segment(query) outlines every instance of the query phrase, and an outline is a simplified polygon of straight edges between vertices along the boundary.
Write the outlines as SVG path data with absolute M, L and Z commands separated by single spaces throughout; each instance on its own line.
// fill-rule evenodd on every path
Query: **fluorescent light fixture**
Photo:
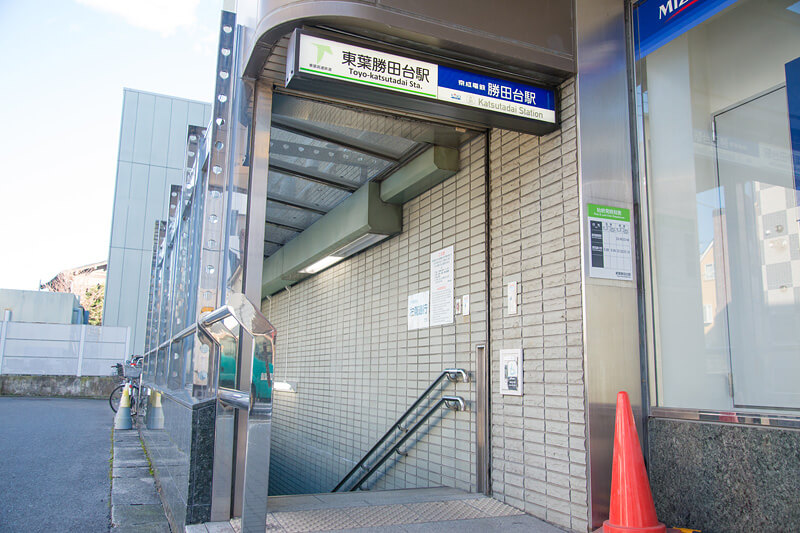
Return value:
M 330 255 L 323 258 L 301 270 L 300 273 L 309 274 L 315 274 L 350 256 L 355 254 L 387 238 L 388 235 L 368 233 L 337 250 Z
M 296 383 L 288 382 L 281 382 L 275 381 L 273 384 L 273 390 L 277 392 L 282 392 L 297 393 L 296 387 Z
M 333 256 L 344 258 L 357 253 L 387 238 L 389 235 L 367 233 L 349 244 L 346 245 L 331 254 Z
M 368 182 L 346 199 L 264 260 L 262 271 L 262 296 L 269 296 L 291 285 L 318 273 L 341 261 L 402 231 L 402 206 L 382 202 L 380 195 L 381 183 Z
M 299 272 L 307 274 L 315 274 L 344 259 L 344 257 L 340 257 L 332 255 L 323 258 L 303 269 Z

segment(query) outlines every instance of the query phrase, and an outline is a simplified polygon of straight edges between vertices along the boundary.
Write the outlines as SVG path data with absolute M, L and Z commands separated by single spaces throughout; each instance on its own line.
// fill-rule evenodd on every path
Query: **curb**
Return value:
M 112 430 L 111 493 L 111 533 L 172 533 L 156 489 L 155 482 L 149 461 L 144 451 L 137 429 L 128 430 Z

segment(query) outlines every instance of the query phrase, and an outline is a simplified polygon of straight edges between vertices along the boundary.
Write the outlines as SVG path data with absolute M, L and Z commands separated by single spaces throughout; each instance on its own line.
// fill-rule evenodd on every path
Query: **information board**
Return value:
M 590 277 L 620 280 L 632 280 L 632 247 L 630 217 L 630 209 L 592 204 L 588 204 L 587 209 L 591 250 L 590 261 Z

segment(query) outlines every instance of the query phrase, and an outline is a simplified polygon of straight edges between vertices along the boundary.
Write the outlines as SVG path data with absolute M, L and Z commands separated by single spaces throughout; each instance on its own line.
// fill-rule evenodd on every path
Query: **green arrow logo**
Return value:
M 316 63 L 320 63 L 326 52 L 333 55 L 332 48 L 328 45 L 316 43 L 313 43 L 317 50 L 317 58 Z

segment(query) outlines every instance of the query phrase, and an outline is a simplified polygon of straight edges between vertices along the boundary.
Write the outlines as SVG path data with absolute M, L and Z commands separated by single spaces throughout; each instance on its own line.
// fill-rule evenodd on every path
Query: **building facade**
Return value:
M 177 525 L 242 516 L 245 525 L 264 516 L 267 495 L 448 486 L 484 494 L 570 531 L 593 531 L 608 517 L 616 394 L 626 390 L 633 405 L 660 519 L 670 526 L 716 531 L 793 530 L 800 526 L 796 497 L 800 472 L 797 391 L 800 313 L 798 210 L 800 127 L 800 8 L 788 1 L 726 0 L 645 0 L 507 1 L 488 18 L 483 4 L 467 10 L 462 2 L 306 2 L 286 0 L 224 5 L 213 110 L 207 127 L 185 130 L 184 182 L 154 258 L 143 382 L 162 395 L 165 428 L 143 431 L 172 519 Z
M 42 291 L 33 291 L 10 289 L 0 289 L 0 309 L 3 309 L 4 315 L 8 315 L 7 321 L 58 324 L 86 324 L 85 311 L 81 306 L 77 295 L 70 293 Z
M 157 221 L 167 219 L 169 204 L 175 200 L 170 187 L 181 184 L 184 160 L 186 128 L 190 125 L 203 125 L 209 120 L 210 106 L 205 103 L 125 88 L 123 94 L 123 102 L 117 170 L 103 317 L 103 325 L 131 327 L 132 354 L 142 354 L 144 343 L 144 327 L 146 320 L 154 228 Z
M 76 294 L 65 292 L 33 291 L 0 289 L 0 309 L 3 313 L 0 325 L 0 375 L 16 375 L 14 379 L 4 381 L 6 394 L 17 394 L 39 390 L 41 395 L 60 394 L 82 396 L 98 394 L 90 388 L 112 382 L 111 378 L 83 382 L 69 377 L 98 376 L 109 377 L 113 364 L 123 361 L 129 348 L 130 328 L 93 326 L 88 324 L 88 314 L 81 306 Z

